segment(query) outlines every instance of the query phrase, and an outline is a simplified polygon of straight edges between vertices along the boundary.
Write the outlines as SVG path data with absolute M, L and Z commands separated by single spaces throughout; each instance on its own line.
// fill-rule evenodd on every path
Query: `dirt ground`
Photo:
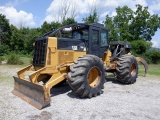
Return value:
M 123 85 L 111 78 L 106 81 L 104 89 L 104 93 L 99 96 L 89 99 L 81 99 L 75 96 L 75 95 L 70 89 L 67 83 L 60 87 L 52 88 L 51 93 L 52 94 L 51 99 L 51 105 L 41 110 L 38 110 L 29 104 L 17 97 L 12 94 L 11 92 L 13 88 L 13 80 L 12 76 L 16 74 L 16 72 L 19 68 L 12 66 L 13 67 L 4 66 L 0 66 L 0 78 L 4 78 L 0 82 L 0 120 L 59 120 L 133 120 L 160 120 L 160 78 L 152 78 L 139 76 L 136 83 L 131 85 Z

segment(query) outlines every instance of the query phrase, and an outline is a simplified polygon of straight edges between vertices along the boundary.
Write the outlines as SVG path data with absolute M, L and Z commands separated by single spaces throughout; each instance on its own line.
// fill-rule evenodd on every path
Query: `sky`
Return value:
M 37 27 L 41 27 L 44 21 L 50 22 L 55 21 L 60 21 L 60 15 L 58 9 L 58 8 L 64 4 L 66 5 L 67 4 L 72 3 L 73 6 L 70 6 L 70 11 L 71 9 L 73 10 L 74 9 L 77 14 L 75 18 L 77 22 L 82 22 L 82 18 L 86 17 L 89 13 L 91 10 L 91 6 L 96 6 L 98 9 L 99 18 L 99 22 L 105 21 L 105 17 L 108 13 L 110 17 L 116 15 L 115 8 L 119 7 L 118 6 L 122 7 L 125 5 L 134 10 L 136 10 L 135 4 L 139 4 L 143 6 L 148 6 L 148 9 L 151 14 L 158 14 L 160 17 L 160 0 L 0 0 L 0 13 L 5 15 L 8 20 L 9 20 L 10 24 L 12 24 L 18 27 L 31 27 L 29 28 Z M 158 30 L 152 38 L 153 47 L 155 47 L 160 48 L 160 30 Z M 67 14 L 68 17 L 71 14 Z

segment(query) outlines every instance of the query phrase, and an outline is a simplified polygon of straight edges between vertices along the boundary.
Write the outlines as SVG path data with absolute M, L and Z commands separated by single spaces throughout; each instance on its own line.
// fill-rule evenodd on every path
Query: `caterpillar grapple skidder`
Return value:
M 35 40 L 35 44 L 34 55 L 32 64 L 18 71 L 17 74 L 19 76 L 14 76 L 14 88 L 12 93 L 16 95 L 37 108 L 40 109 L 50 104 L 50 89 L 54 86 L 66 80 L 73 91 L 74 92 L 81 97 L 94 97 L 102 93 L 103 86 L 105 81 L 106 72 L 112 72 L 119 81 L 126 84 L 131 84 L 135 82 L 138 74 L 138 69 L 137 60 L 141 62 L 145 67 L 146 73 L 148 68 L 146 62 L 141 58 L 136 58 L 130 54 L 131 45 L 124 43 L 126 42 L 114 41 L 109 44 L 108 37 L 108 30 L 104 28 L 103 24 L 88 24 L 81 23 L 75 24 L 68 25 L 52 31 Z

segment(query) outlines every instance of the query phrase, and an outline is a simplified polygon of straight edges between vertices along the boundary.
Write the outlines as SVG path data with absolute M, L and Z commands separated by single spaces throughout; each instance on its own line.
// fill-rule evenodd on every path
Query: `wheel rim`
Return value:
M 135 76 L 136 74 L 136 65 L 133 63 L 131 66 L 131 67 L 130 71 L 132 76 Z
M 90 87 L 94 88 L 98 86 L 100 82 L 101 78 L 101 74 L 100 70 L 96 67 L 92 67 L 89 71 L 87 77 L 87 81 Z

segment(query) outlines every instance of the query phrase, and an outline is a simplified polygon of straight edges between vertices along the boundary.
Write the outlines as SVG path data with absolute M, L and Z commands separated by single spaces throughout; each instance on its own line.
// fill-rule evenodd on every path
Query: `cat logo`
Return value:
M 76 46 L 72 46 L 72 50 L 77 50 L 78 47 Z

